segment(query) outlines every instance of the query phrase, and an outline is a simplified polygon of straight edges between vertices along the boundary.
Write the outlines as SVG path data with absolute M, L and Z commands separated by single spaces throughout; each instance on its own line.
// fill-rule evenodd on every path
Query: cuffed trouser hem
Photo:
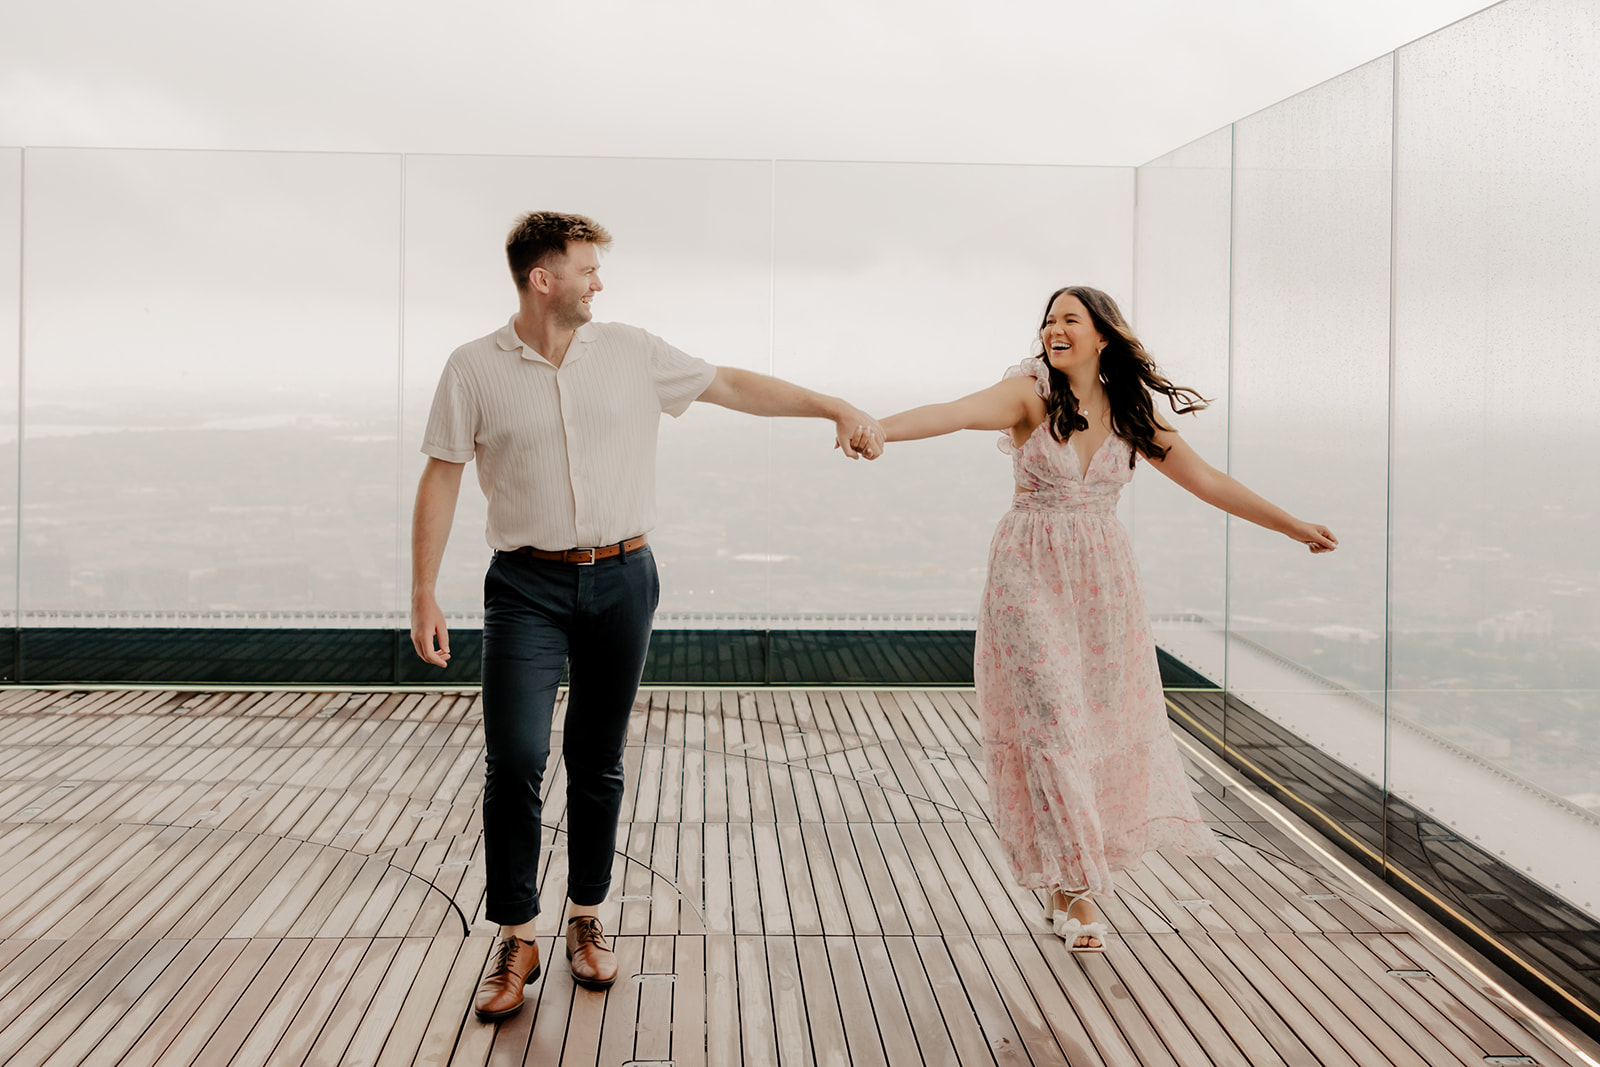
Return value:
M 513 926 L 528 922 L 537 916 L 541 911 L 537 897 L 533 897 L 502 907 L 486 907 L 485 918 L 489 921 L 504 926 Z
M 596 906 L 604 902 L 609 893 L 610 881 L 591 885 L 577 885 L 569 882 L 567 897 L 573 904 L 586 907 L 591 906 Z

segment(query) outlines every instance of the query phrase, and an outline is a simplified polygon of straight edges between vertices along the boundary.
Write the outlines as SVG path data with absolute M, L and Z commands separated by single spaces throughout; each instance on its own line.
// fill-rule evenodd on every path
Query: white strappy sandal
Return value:
M 1070 951 L 1074 953 L 1104 953 L 1109 930 L 1108 925 L 1101 921 L 1086 924 L 1071 916 L 1068 909 L 1055 909 L 1052 916 L 1053 932 L 1065 941 Z M 1068 907 L 1081 900 L 1092 899 L 1091 893 L 1073 893 L 1061 890 L 1069 899 Z M 1076 940 L 1093 937 L 1099 941 L 1098 945 L 1075 945 Z M 1052 892 L 1052 905 L 1056 901 Z

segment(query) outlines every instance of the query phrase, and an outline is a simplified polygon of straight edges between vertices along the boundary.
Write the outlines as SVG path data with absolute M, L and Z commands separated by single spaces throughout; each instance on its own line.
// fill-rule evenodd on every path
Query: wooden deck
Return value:
M 628 753 L 628 788 L 607 929 L 615 932 L 622 977 L 608 994 L 575 988 L 555 940 L 566 874 L 563 831 L 546 828 L 544 970 L 520 1015 L 495 1028 L 470 1018 L 470 1001 L 495 933 L 482 919 L 481 728 L 475 694 L 4 690 L 0 708 L 0 1064 L 95 1064 L 804 1064 L 1341 1065 L 1347 1067 L 1584 1063 L 1364 888 L 1327 867 L 1238 792 L 1191 763 L 1195 790 L 1228 844 L 1220 859 L 1149 858 L 1102 907 L 1116 931 L 1104 956 L 1071 956 L 1044 924 L 1042 898 L 1013 888 L 985 807 L 970 691 L 665 691 L 642 694 Z M 547 817 L 558 828 L 564 809 L 564 777 L 553 760 Z

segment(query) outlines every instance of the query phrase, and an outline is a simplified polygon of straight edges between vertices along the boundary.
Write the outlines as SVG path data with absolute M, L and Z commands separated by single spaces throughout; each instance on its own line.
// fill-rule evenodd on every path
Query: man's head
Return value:
M 602 250 L 611 243 L 612 238 L 606 229 L 593 220 L 581 215 L 542 211 L 531 212 L 519 219 L 508 235 L 506 245 L 508 264 L 518 290 L 527 288 L 529 273 L 536 267 L 548 267 L 565 255 L 571 242 L 591 244 Z
M 574 328 L 590 319 L 589 298 L 601 288 L 598 276 L 598 251 L 611 243 L 611 236 L 602 226 L 585 216 L 552 212 L 532 212 L 520 218 L 508 235 L 506 245 L 508 264 L 520 295 L 525 300 L 531 297 L 549 308 L 564 325 Z

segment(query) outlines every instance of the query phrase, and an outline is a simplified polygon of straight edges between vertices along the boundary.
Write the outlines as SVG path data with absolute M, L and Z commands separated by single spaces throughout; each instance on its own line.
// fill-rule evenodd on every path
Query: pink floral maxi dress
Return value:
M 1001 447 L 1012 454 L 1016 484 L 1033 491 L 1018 492 L 994 534 L 977 628 L 975 672 L 991 805 L 998 834 L 1019 884 L 1029 889 L 1056 888 L 1109 894 L 1115 871 L 1135 867 L 1149 850 L 1170 849 L 1193 855 L 1216 855 L 1217 843 L 1198 810 L 1169 728 L 1151 631 L 1129 535 L 1115 515 L 1118 496 L 1131 477 L 1129 444 L 1113 435 L 1101 446 L 1083 472 L 1071 444 L 1056 441 L 1045 423 L 1018 450 L 1006 434 Z M 1041 395 L 1048 395 L 1048 375 L 1042 360 L 1031 359 L 1006 374 L 1033 376 Z

